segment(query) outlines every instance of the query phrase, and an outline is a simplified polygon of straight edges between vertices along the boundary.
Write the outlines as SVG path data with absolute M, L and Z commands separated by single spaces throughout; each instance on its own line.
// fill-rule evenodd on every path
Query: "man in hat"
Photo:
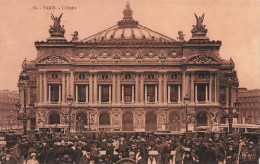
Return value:
M 258 157 L 256 148 L 254 147 L 254 143 L 253 142 L 249 142 L 248 153 L 248 164 L 257 164 L 258 163 L 257 159 L 258 161 Z
M 98 155 L 97 162 L 97 164 L 105 164 L 104 159 L 105 158 L 101 155 Z

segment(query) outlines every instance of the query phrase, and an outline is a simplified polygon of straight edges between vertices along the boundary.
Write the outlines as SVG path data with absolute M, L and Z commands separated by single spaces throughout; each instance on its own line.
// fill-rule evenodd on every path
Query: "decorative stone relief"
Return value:
M 150 52 L 146 55 L 150 58 L 152 58 L 156 56 L 157 55 L 153 52 Z
M 69 64 L 69 61 L 66 59 L 60 56 L 48 56 L 44 58 L 39 61 L 40 64 Z
M 62 124 L 68 124 L 69 122 L 69 113 L 67 112 L 61 112 L 62 114 L 63 119 L 62 120 Z
M 116 111 L 113 111 L 114 118 L 114 122 L 117 126 L 118 124 L 118 119 L 120 112 L 118 110 L 114 110 Z
M 166 58 L 168 54 L 169 53 L 165 50 L 161 50 L 159 53 L 159 59 L 166 59 Z
M 40 124 L 41 126 L 41 124 L 45 125 L 46 124 L 46 120 L 45 117 L 46 113 L 45 112 L 39 113 L 38 111 L 38 124 Z
M 218 112 L 216 111 L 212 111 L 210 112 L 211 118 L 211 123 L 213 124 L 217 124 L 218 122 Z
M 194 123 L 194 111 L 191 111 L 187 113 L 187 121 L 190 123 Z
M 162 119 L 161 123 L 162 125 L 166 125 L 166 111 L 163 110 L 161 113 L 161 117 Z
M 138 117 L 138 126 L 140 127 L 142 124 L 142 115 L 144 114 L 143 111 L 139 110 L 136 112 L 136 113 Z
M 138 50 L 136 53 L 136 59 L 143 59 L 144 55 L 145 55 L 145 51 L 141 50 Z
M 104 51 L 102 54 L 103 59 L 104 58 L 106 58 L 110 55 L 106 52 L 108 51 Z
M 97 59 L 98 53 L 99 52 L 95 50 L 91 50 L 89 53 L 89 58 L 92 59 Z
M 48 72 L 47 75 L 47 81 L 61 81 L 61 78 L 62 76 L 60 72 Z
M 173 51 L 171 54 L 172 59 L 173 58 L 176 58 L 177 56 L 177 52 Z
M 83 72 L 76 72 L 75 75 L 75 80 L 78 81 L 83 81 L 88 80 L 88 78 L 87 73 Z
M 187 62 L 200 63 L 198 64 L 209 63 L 217 63 L 218 61 L 212 57 L 211 56 L 203 55 L 200 55 L 193 57 L 188 60 Z
M 120 59 L 121 53 L 119 50 L 116 50 L 112 52 L 113 59 Z

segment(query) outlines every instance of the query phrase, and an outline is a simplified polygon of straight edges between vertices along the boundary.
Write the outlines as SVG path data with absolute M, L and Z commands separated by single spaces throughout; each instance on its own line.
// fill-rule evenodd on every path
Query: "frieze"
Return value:
M 160 50 L 159 55 L 159 59 L 166 59 L 168 54 L 169 53 L 165 50 Z
M 195 75 L 195 79 L 196 81 L 200 81 L 209 80 L 209 72 L 196 72 Z
M 98 53 L 98 51 L 96 50 L 91 50 L 89 53 L 89 58 L 92 59 L 97 59 Z
M 199 64 L 211 64 L 218 63 L 218 61 L 212 57 L 207 55 L 199 55 L 195 56 L 189 59 L 187 62 Z
M 210 112 L 211 118 L 211 123 L 213 124 L 217 124 L 218 122 L 218 112 L 216 111 L 212 111 Z
M 48 56 L 42 59 L 37 63 L 41 64 L 70 64 L 70 62 L 66 59 L 60 56 Z

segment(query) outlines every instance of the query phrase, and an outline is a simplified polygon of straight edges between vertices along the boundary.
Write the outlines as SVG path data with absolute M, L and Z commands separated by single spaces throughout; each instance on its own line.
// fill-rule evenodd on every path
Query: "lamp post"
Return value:
M 24 71 L 20 74 L 19 79 L 19 81 L 18 86 L 22 88 L 24 90 L 23 94 L 24 92 L 23 97 L 24 97 L 23 101 L 24 99 L 23 106 L 23 118 L 22 116 L 23 124 L 23 133 L 26 134 L 27 132 L 26 123 L 27 125 L 26 109 L 26 91 L 28 83 L 29 77 L 29 75 L 28 77 Z
M 17 110 L 17 122 L 18 126 L 17 124 L 18 127 L 17 127 L 19 130 L 19 116 L 21 105 L 18 101 L 15 105 Z
M 187 94 L 186 95 L 184 98 L 184 100 L 186 111 L 186 122 L 185 120 L 186 128 L 186 132 L 188 132 L 188 115 L 187 108 L 189 100 L 189 98 Z
M 88 117 L 89 123 L 88 122 L 89 125 L 89 131 L 91 131 L 91 109 L 89 109 L 89 119 Z
M 69 124 L 68 131 L 70 134 L 71 126 L 71 106 L 73 102 L 73 99 L 70 94 L 68 98 L 67 97 L 67 102 L 69 106 Z

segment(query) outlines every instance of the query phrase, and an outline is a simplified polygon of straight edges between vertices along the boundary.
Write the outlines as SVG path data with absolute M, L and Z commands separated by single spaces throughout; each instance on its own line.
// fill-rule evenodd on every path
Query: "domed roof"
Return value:
M 83 42 L 114 42 L 118 41 L 122 42 L 126 41 L 129 42 L 134 41 L 132 42 L 140 41 L 161 42 L 175 42 L 175 40 L 166 36 L 141 25 L 136 21 L 132 18 L 132 10 L 131 10 L 129 2 L 126 5 L 126 10 L 125 8 L 123 12 L 124 16 L 123 20 L 119 21 L 116 25 L 109 28 L 89 37 L 82 40 L 80 41 Z

